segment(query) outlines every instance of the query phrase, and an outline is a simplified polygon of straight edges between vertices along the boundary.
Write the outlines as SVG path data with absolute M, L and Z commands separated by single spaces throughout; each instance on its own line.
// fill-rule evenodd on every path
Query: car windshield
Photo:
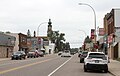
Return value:
M 106 56 L 104 54 L 98 53 L 90 53 L 89 56 L 89 58 L 100 58 L 106 60 Z
M 82 54 L 87 54 L 89 52 L 82 52 Z
M 13 54 L 21 54 L 21 52 L 19 50 L 18 52 L 14 52 Z
M 69 53 L 69 51 L 64 51 L 65 53 Z
M 82 52 L 82 57 L 86 57 L 88 53 L 89 52 L 86 51 Z

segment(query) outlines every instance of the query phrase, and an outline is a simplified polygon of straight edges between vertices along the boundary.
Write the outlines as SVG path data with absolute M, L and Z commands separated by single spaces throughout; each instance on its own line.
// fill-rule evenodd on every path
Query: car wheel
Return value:
M 24 61 L 26 58 L 27 57 L 24 57 Z
M 80 63 L 84 63 L 83 62 L 80 58 Z
M 21 56 L 20 59 L 21 60 L 22 60 Z
M 86 69 L 84 64 L 84 72 L 87 72 L 87 67 Z
M 108 71 L 108 69 L 105 69 L 104 72 L 107 73 Z

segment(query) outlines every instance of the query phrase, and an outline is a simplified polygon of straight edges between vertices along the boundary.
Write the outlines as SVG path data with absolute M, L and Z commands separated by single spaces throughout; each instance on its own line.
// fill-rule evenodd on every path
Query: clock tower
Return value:
M 47 36 L 50 37 L 52 36 L 52 31 L 53 33 L 52 28 L 52 23 L 50 18 L 48 24 Z

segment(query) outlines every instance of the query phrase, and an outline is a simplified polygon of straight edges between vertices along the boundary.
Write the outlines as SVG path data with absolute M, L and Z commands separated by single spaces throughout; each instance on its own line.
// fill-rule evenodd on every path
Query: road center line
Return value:
M 69 61 L 73 58 L 72 57 L 69 59 L 57 68 L 48 75 L 49 76 L 51 76 L 53 74 L 63 66 Z
M 31 66 L 45 62 L 58 58 L 58 57 L 50 59 L 49 59 L 37 62 L 34 63 L 21 66 L 10 69 L 2 71 L 0 71 L 0 74 L 2 74 L 12 71 L 20 69 Z
M 21 60 L 17 62 L 13 62 L 4 64 L 0 64 L 0 67 L 7 65 L 14 64 L 22 62 L 32 61 L 37 60 L 39 59 L 30 59 L 28 60 Z M 13 60 L 12 59 L 12 61 L 13 61 Z

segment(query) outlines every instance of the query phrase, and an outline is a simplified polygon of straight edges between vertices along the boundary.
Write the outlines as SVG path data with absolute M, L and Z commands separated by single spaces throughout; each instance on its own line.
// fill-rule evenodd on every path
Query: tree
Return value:
M 51 31 L 51 34 L 50 31 L 47 35 L 49 39 L 49 41 L 50 39 L 53 44 L 54 42 L 56 46 L 55 47 L 55 52 L 59 52 L 58 51 L 64 50 L 64 45 L 65 47 L 64 41 L 65 43 L 65 37 L 64 39 L 65 34 L 63 33 L 59 33 L 59 31 Z
M 65 43 L 65 37 L 64 39 L 65 34 L 64 33 L 60 33 L 57 38 L 56 43 L 56 49 L 57 47 L 58 51 L 60 51 L 64 50 L 64 45 L 65 47 L 64 41 Z
M 66 42 L 65 47 L 66 50 L 70 50 L 70 46 L 69 42 Z
M 92 40 L 88 37 L 90 36 L 87 36 L 84 41 L 84 43 L 90 43 Z
M 6 33 L 10 34 L 11 32 L 10 31 L 6 31 Z

